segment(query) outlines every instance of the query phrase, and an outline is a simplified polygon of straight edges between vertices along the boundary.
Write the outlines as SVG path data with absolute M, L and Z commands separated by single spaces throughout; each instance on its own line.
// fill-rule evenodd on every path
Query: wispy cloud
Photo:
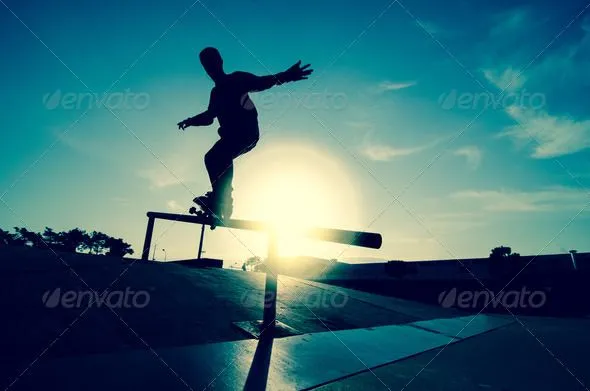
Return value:
M 432 232 L 438 235 L 447 235 L 452 234 L 454 235 L 466 231 L 485 226 L 487 222 L 483 213 L 467 212 L 455 212 L 451 213 L 447 212 L 445 213 L 437 213 L 429 215 L 423 217 L 424 221 Z
M 541 159 L 555 157 L 574 153 L 590 147 L 590 120 L 583 120 L 579 121 L 568 116 L 553 116 L 544 111 L 536 111 L 524 109 L 517 107 L 510 107 L 506 112 L 519 124 L 509 127 L 502 132 L 499 136 L 507 136 L 512 138 L 516 141 L 529 141 L 532 137 L 535 141 L 535 146 L 532 157 Z
M 182 207 L 177 201 L 173 200 L 169 200 L 166 205 L 169 210 L 175 212 L 182 212 L 186 210 L 187 208 Z
M 510 36 L 517 32 L 526 31 L 528 25 L 534 22 L 530 8 L 522 7 L 512 9 L 501 12 L 492 16 L 492 20 L 493 26 L 489 32 L 490 37 L 494 38 Z
M 367 131 L 371 131 L 374 130 L 375 126 L 376 125 L 372 122 L 366 121 L 347 121 L 343 123 L 353 129 L 363 130 Z
M 379 83 L 377 87 L 377 91 L 380 92 L 394 91 L 403 89 L 411 87 L 417 84 L 417 82 L 416 81 L 394 82 L 388 81 L 384 81 L 380 83 Z
M 551 212 L 569 210 L 581 210 L 590 200 L 590 196 L 581 189 L 564 187 L 559 186 L 536 191 L 496 190 L 468 190 L 457 192 L 451 195 L 451 198 L 464 202 L 470 200 L 478 202 L 482 210 L 493 212 Z
M 468 165 L 470 169 L 475 170 L 480 166 L 482 159 L 483 153 L 479 147 L 475 146 L 464 146 L 454 151 L 454 156 L 460 156 L 465 157 Z
M 577 39 L 565 41 L 566 43 L 557 48 L 553 48 L 550 52 L 542 57 L 534 67 L 527 72 L 530 76 L 531 81 L 535 81 L 541 88 L 550 89 L 562 88 L 559 93 L 567 92 L 567 96 L 560 96 L 560 101 L 569 97 L 576 97 L 576 91 L 586 95 L 588 85 L 590 84 L 590 78 L 588 70 L 590 67 L 590 16 L 586 16 L 580 23 L 579 27 L 572 27 L 571 30 L 578 30 L 576 35 Z
M 436 36 L 442 34 L 447 31 L 441 28 L 441 26 L 431 21 L 421 20 L 420 21 L 416 20 L 416 24 L 430 34 L 434 36 Z
M 528 63 L 539 51 L 538 46 L 545 43 L 554 36 L 545 38 L 551 20 L 546 14 L 534 7 L 528 6 L 518 6 L 497 12 L 488 12 L 480 21 L 480 29 L 487 31 L 487 37 L 483 36 L 475 46 L 475 52 L 471 55 L 479 60 L 482 65 L 480 69 L 486 79 L 497 88 L 510 92 L 521 89 L 526 82 L 528 86 L 532 71 L 542 60 L 534 61 L 526 71 L 526 77 L 522 74 L 517 78 L 521 66 Z M 543 58 L 550 57 L 551 53 L 544 53 Z M 536 42 L 541 39 L 541 43 Z
M 513 91 L 519 90 L 526 82 L 526 77 L 517 70 L 509 67 L 501 71 L 492 69 L 483 69 L 482 71 L 486 79 L 496 87 L 502 90 Z
M 571 154 L 590 148 L 590 120 L 587 116 L 587 108 L 580 96 L 584 96 L 590 79 L 587 70 L 590 66 L 590 17 L 587 17 L 576 26 L 572 26 L 572 30 L 578 29 L 579 33 L 577 38 L 551 50 L 528 70 L 526 79 L 521 76 L 517 78 L 518 70 L 510 66 L 496 69 L 484 69 L 483 74 L 490 83 L 502 89 L 510 85 L 509 91 L 513 92 L 522 88 L 526 82 L 527 87 L 537 89 L 536 96 L 542 98 L 542 105 L 537 107 L 532 97 L 523 103 L 524 93 L 519 97 L 520 103 L 513 103 L 504 110 L 517 124 L 505 128 L 498 136 L 508 137 L 518 144 L 533 145 L 531 157 L 539 159 L 550 158 Z M 524 30 L 529 25 L 539 32 L 543 21 L 531 16 L 531 10 L 520 8 L 498 18 L 499 24 L 496 28 L 496 35 L 501 31 Z M 551 113 L 544 107 L 550 93 L 557 95 L 561 106 L 566 109 L 568 114 L 556 112 Z M 519 39 L 515 35 L 512 40 Z
M 149 181 L 152 188 L 158 188 L 158 189 L 181 184 L 187 182 L 184 178 L 177 173 L 172 173 L 163 167 L 141 170 L 137 173 L 139 177 L 146 179 Z
M 396 148 L 391 146 L 383 145 L 368 145 L 364 147 L 361 151 L 363 155 L 371 160 L 376 161 L 389 161 L 397 157 L 407 156 L 421 151 L 425 149 L 424 147 L 404 148 Z
M 413 147 L 397 147 L 383 143 L 371 142 L 365 142 L 364 146 L 360 149 L 360 153 L 367 158 L 374 161 L 389 161 L 395 158 L 407 156 L 415 154 L 431 148 L 448 139 L 449 136 L 438 138 L 428 143 Z

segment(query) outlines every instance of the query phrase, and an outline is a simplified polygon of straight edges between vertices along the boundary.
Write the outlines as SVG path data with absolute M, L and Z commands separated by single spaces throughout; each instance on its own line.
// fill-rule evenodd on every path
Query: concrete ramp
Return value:
M 434 330 L 429 331 L 414 323 L 330 332 L 321 332 L 277 339 L 249 340 L 191 346 L 173 349 L 145 350 L 113 354 L 75 357 L 47 362 L 30 371 L 30 375 L 17 385 L 23 387 L 68 390 L 123 390 L 134 389 L 155 390 L 218 389 L 295 390 L 315 387 L 437 348 L 463 341 L 453 335 L 445 335 L 452 329 L 459 333 L 464 330 L 471 337 L 510 324 L 511 320 L 483 315 L 460 318 L 430 320 L 428 325 Z

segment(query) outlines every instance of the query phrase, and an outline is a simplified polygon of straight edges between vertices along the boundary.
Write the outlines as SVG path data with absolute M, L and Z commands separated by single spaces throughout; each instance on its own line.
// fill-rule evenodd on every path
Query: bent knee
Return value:
M 212 163 L 216 160 L 217 160 L 215 151 L 212 149 L 213 150 L 209 150 L 204 156 L 204 160 L 207 165 Z
M 208 165 L 224 164 L 225 163 L 232 160 L 231 154 L 223 148 L 218 147 L 214 147 L 206 153 L 204 157 L 205 164 Z

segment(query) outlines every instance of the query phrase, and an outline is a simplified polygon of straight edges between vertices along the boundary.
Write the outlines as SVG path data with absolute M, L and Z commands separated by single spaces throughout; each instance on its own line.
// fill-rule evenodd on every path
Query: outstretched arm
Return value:
M 213 103 L 215 101 L 214 97 L 214 93 L 215 89 L 211 90 L 208 108 L 203 112 L 193 117 L 190 117 L 182 121 L 177 124 L 179 129 L 183 130 L 190 126 L 207 126 L 212 124 L 214 119 L 216 116 L 216 112 L 215 107 Z
M 309 75 L 313 72 L 313 69 L 309 69 L 310 64 L 301 67 L 301 61 L 299 61 L 285 71 L 273 75 L 263 76 L 257 76 L 248 74 L 247 87 L 248 91 L 262 91 L 270 88 L 276 85 L 280 85 L 285 83 L 307 79 Z
M 177 124 L 179 129 L 183 130 L 190 126 L 206 126 L 212 124 L 215 117 L 210 110 L 207 110 L 193 117 L 190 117 L 182 121 Z

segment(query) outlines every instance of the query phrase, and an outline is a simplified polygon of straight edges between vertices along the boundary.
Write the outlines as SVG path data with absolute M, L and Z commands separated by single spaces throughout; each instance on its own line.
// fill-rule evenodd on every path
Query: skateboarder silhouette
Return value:
M 223 67 L 223 60 L 218 50 L 212 47 L 207 47 L 201 51 L 199 56 L 203 68 L 216 85 L 211 89 L 209 104 L 207 110 L 193 117 L 188 118 L 178 123 L 179 129 L 184 130 L 190 126 L 209 126 L 217 118 L 219 125 L 218 133 L 220 138 L 205 155 L 204 161 L 212 187 L 212 191 L 192 200 L 201 207 L 205 214 L 212 213 L 221 218 L 230 218 L 233 208 L 232 189 L 233 171 L 233 160 L 254 148 L 259 139 L 258 113 L 247 93 L 266 90 L 276 85 L 306 79 L 313 71 L 308 64 L 301 67 L 301 60 L 285 71 L 273 75 L 257 76 L 247 72 L 239 71 L 227 74 Z

